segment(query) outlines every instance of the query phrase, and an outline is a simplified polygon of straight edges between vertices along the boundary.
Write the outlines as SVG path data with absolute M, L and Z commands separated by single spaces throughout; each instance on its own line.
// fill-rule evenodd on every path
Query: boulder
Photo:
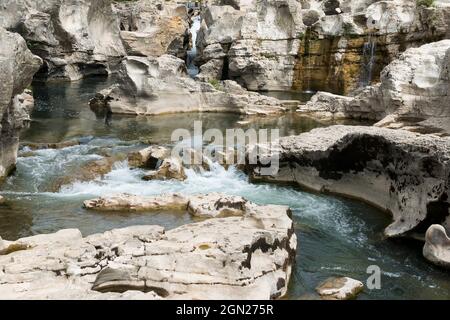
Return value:
M 78 230 L 61 231 L 52 235 L 42 235 L 21 239 L 14 242 L 28 245 L 27 249 L 0 255 L 0 269 L 3 273 L 0 283 L 0 298 L 5 299 L 210 299 L 274 299 L 282 297 L 286 293 L 295 257 L 296 237 L 288 208 L 279 206 L 262 207 L 253 205 L 239 216 L 224 218 L 213 218 L 202 222 L 189 224 L 167 231 L 161 226 L 137 226 L 113 230 L 83 238 Z
M 436 224 L 430 226 L 426 233 L 425 240 L 425 244 L 423 250 L 423 254 L 426 259 L 436 265 L 445 268 L 450 269 L 450 238 L 445 228 L 441 225 Z
M 363 283 L 357 280 L 351 278 L 345 277 L 334 277 L 328 279 L 321 284 L 316 288 L 317 293 L 324 299 L 329 300 L 345 300 L 354 299 L 362 291 L 364 287 Z
M 110 67 L 117 60 L 125 54 L 119 32 L 119 20 L 109 0 L 46 0 L 38 1 L 16 0 L 4 0 L 0 6 L 0 26 L 20 33 L 25 39 L 32 52 L 44 59 L 44 65 L 39 74 L 41 78 L 51 80 L 55 79 L 76 80 L 89 75 L 107 75 L 110 71 Z
M 31 53 L 28 49 L 25 41 L 20 35 L 9 32 L 0 27 L 0 120 L 1 125 L 0 140 L 0 180 L 12 172 L 15 168 L 19 143 L 19 134 L 22 128 L 26 127 L 30 121 L 29 115 L 34 104 L 33 98 L 30 93 L 26 88 L 31 84 L 34 74 L 38 71 L 42 63 L 41 59 Z
M 257 93 L 247 91 L 233 81 L 218 82 L 213 84 L 194 80 L 187 75 L 184 61 L 171 55 L 164 55 L 157 58 L 145 57 L 128 57 L 122 62 L 119 75 L 119 83 L 100 92 L 90 102 L 94 107 L 100 104 L 107 107 L 114 114 L 154 115 L 167 113 L 190 112 L 226 112 L 242 114 L 259 114 L 263 115 L 280 113 L 286 110 L 277 99 L 261 95 Z
M 134 152 L 128 153 L 128 163 L 130 167 L 151 169 L 153 170 L 157 169 L 164 160 L 170 156 L 170 150 L 164 147 L 158 146 L 151 146 L 144 149 Z
M 398 236 L 414 232 L 424 233 L 432 223 L 443 223 L 449 216 L 448 208 L 449 204 L 450 138 L 442 138 L 432 135 L 423 135 L 401 130 L 396 130 L 373 127 L 351 126 L 333 126 L 326 128 L 315 129 L 310 132 L 296 136 L 281 138 L 278 147 L 267 148 L 267 155 L 261 155 L 260 160 L 269 155 L 279 155 L 279 171 L 271 176 L 261 175 L 261 165 L 248 166 L 247 170 L 254 180 L 295 182 L 312 190 L 340 194 L 363 200 L 391 213 L 393 221 L 385 230 L 385 234 L 390 237 Z

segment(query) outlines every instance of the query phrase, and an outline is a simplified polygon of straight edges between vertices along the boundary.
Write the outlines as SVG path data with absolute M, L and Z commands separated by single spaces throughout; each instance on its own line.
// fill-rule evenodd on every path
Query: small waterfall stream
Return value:
M 190 49 L 187 53 L 187 58 L 186 62 L 188 73 L 191 77 L 195 77 L 199 72 L 199 68 L 195 65 L 195 59 L 197 55 L 197 50 L 196 43 L 198 31 L 200 30 L 201 24 L 201 17 L 198 15 L 192 18 L 192 25 L 190 29 L 190 33 L 192 38 L 192 45 Z
M 372 34 L 368 34 L 368 40 L 364 44 L 363 49 L 363 53 L 360 78 L 359 87 L 362 88 L 370 84 L 372 80 L 373 69 L 375 62 L 376 40 Z
M 305 36 L 305 69 L 307 73 L 306 78 L 306 86 L 304 86 L 304 93 L 312 93 L 314 92 L 311 87 L 311 84 L 312 70 L 314 67 L 314 63 L 311 63 L 312 58 L 311 55 L 311 27 L 307 26 Z

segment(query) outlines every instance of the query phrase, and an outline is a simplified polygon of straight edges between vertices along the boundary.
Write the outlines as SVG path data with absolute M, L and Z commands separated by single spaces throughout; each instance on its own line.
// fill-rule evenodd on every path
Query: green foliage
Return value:
M 429 7 L 433 6 L 435 1 L 433 0 L 416 0 L 417 7 L 418 6 L 422 6 Z
M 209 83 L 217 90 L 221 90 L 220 84 L 219 80 L 215 79 L 211 79 L 210 81 L 209 79 Z

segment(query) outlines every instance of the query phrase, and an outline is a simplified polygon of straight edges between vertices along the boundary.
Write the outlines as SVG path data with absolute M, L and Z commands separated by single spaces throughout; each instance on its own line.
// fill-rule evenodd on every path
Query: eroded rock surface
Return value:
M 334 119 L 343 119 L 347 118 L 377 120 L 376 126 L 398 129 L 399 128 L 417 132 L 450 134 L 450 98 L 449 94 L 450 84 L 450 40 L 443 40 L 415 48 L 409 49 L 384 69 L 381 74 L 381 83 L 376 85 L 367 87 L 353 97 L 344 97 L 322 92 L 317 93 L 306 105 L 300 107 L 299 112 L 321 118 Z
M 141 115 L 151 115 L 180 112 L 226 112 L 242 114 L 260 114 L 264 115 L 284 112 L 286 109 L 279 100 L 246 90 L 233 81 L 218 82 L 216 86 L 205 82 L 196 81 L 187 75 L 184 61 L 171 55 L 163 55 L 157 58 L 146 57 L 128 57 L 122 62 L 119 79 L 119 83 L 98 93 L 90 102 L 92 108 L 97 109 L 100 105 L 114 113 Z
M 286 292 L 295 255 L 296 241 L 289 209 L 281 206 L 260 206 L 249 204 L 249 208 L 239 216 L 224 218 L 209 219 L 199 223 L 190 224 L 168 231 L 158 226 L 139 226 L 117 229 L 83 238 L 79 230 L 63 230 L 54 234 L 34 236 L 7 243 L 9 250 L 0 254 L 0 299 L 106 299 L 110 298 L 133 299 L 274 299 L 283 296 Z M 18 250 L 12 250 L 14 245 Z
M 449 237 L 446 229 L 441 225 L 433 225 L 429 227 L 426 233 L 425 240 L 426 241 L 423 250 L 424 257 L 431 262 L 437 265 L 445 268 L 450 269 L 450 237 Z
M 346 300 L 353 299 L 362 291 L 364 287 L 363 283 L 357 280 L 351 278 L 345 277 L 337 277 L 328 279 L 316 288 L 317 293 L 324 299 L 329 300 Z
M 42 62 L 40 58 L 32 54 L 27 48 L 25 40 L 19 35 L 14 33 L 9 32 L 0 27 L 0 125 L 1 129 L 0 136 L 0 180 L 9 174 L 15 167 L 19 143 L 19 134 L 21 129 L 27 126 L 30 120 L 29 115 L 34 104 L 34 101 L 30 91 L 25 90 L 31 83 L 34 75 L 40 67 Z
M 279 152 L 280 162 L 280 170 L 273 176 L 260 176 L 261 167 L 249 168 L 252 178 L 259 180 L 296 182 L 301 185 L 314 190 L 341 194 L 364 200 L 392 213 L 393 221 L 385 230 L 386 236 L 400 236 L 412 230 L 424 233 L 432 223 L 444 224 L 449 214 L 449 204 L 448 200 L 450 172 L 450 139 L 429 135 L 422 135 L 400 130 L 395 130 L 372 127 L 346 126 L 333 126 L 326 128 L 315 129 L 310 132 L 296 136 L 281 138 L 279 148 L 270 152 Z
M 125 55 L 119 32 L 119 20 L 109 0 L 42 0 L 38 1 L 16 0 L 4 0 L 0 5 L 0 26 L 20 33 L 26 40 L 32 52 L 44 59 L 44 65 L 39 74 L 43 79 L 55 79 L 76 80 L 89 75 L 104 75 L 109 73 L 111 63 Z

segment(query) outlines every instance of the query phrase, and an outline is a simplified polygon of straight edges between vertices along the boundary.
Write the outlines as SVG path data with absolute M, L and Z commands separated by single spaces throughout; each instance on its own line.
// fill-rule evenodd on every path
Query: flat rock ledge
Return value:
M 263 165 L 249 166 L 247 170 L 253 180 L 293 182 L 310 189 L 321 192 L 329 192 L 361 199 L 391 213 L 394 221 L 385 229 L 385 235 L 391 237 L 404 235 L 410 232 L 425 233 L 431 224 L 440 224 L 448 229 L 450 225 L 449 211 L 450 138 L 442 138 L 432 135 L 422 135 L 402 130 L 357 126 L 333 126 L 326 128 L 316 129 L 298 136 L 282 138 L 278 147 L 268 152 L 279 152 L 280 168 L 278 172 L 271 176 L 260 175 Z
M 189 224 L 167 231 L 162 226 L 135 226 L 83 237 L 77 229 L 62 230 L 52 234 L 34 236 L 13 241 L 0 240 L 0 299 L 273 299 L 282 297 L 286 292 L 295 256 L 297 242 L 288 206 L 258 206 L 238 197 L 215 195 L 195 196 L 195 207 L 201 204 L 201 210 L 211 211 L 211 216 L 220 216 L 212 212 L 234 207 L 233 217 L 207 219 L 201 222 Z M 99 208 L 115 201 L 122 201 L 120 205 L 126 205 L 127 196 L 123 196 L 89 202 Z M 160 203 L 161 208 L 169 209 L 184 201 L 181 196 L 173 195 L 166 199 L 166 204 Z M 139 199 L 134 196 L 128 196 L 129 206 Z M 144 204 L 152 200 L 142 198 Z

